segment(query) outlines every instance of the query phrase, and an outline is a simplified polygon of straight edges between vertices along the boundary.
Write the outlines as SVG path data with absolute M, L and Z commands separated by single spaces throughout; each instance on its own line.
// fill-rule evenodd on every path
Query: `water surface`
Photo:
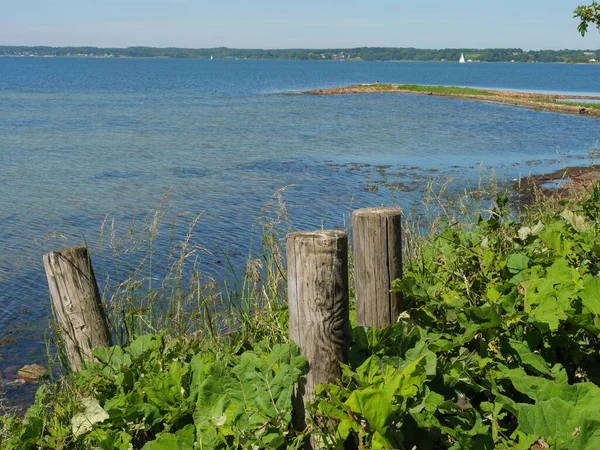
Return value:
M 281 187 L 290 185 L 284 196 L 295 228 L 343 227 L 352 208 L 392 204 L 390 191 L 381 187 L 382 180 L 401 184 L 396 199 L 404 210 L 419 204 L 423 189 L 432 177 L 454 176 L 463 184 L 476 182 L 481 164 L 508 179 L 553 170 L 567 164 L 585 164 L 600 135 L 599 119 L 528 110 L 505 105 L 417 95 L 389 95 L 375 94 L 332 96 L 293 95 L 305 90 L 375 82 L 434 84 L 599 96 L 600 65 L 315 62 L 116 59 L 0 58 L 0 328 L 7 337 L 17 336 L 17 344 L 0 346 L 0 368 L 44 360 L 44 333 L 49 315 L 49 300 L 41 259 L 42 253 L 87 241 L 99 273 L 108 271 L 109 252 L 100 245 L 99 229 L 107 215 L 115 218 L 118 230 L 125 231 L 134 217 L 142 217 L 166 195 L 173 214 L 188 213 L 190 218 L 200 214 L 195 240 L 209 250 L 228 249 L 234 253 L 233 264 L 241 268 L 250 245 L 252 228 L 265 202 Z M 223 270 L 217 256 L 206 255 L 201 263 L 209 275 L 219 278 Z M 174 228 L 175 238 L 181 238 L 187 230 L 184 222 Z M 166 252 L 170 233 L 159 237 L 159 248 Z

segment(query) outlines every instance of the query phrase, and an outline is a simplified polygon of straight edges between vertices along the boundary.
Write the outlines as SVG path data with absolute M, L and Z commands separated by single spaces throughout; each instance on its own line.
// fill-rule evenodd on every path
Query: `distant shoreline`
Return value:
M 504 91 L 487 89 L 477 89 L 447 86 L 408 85 L 392 84 L 377 84 L 357 85 L 339 88 L 306 91 L 304 94 L 311 95 L 331 95 L 384 93 L 405 94 L 413 94 L 448 97 L 453 98 L 507 104 L 531 109 L 572 114 L 600 117 L 600 96 L 588 96 L 543 94 L 523 92 Z M 586 103 L 585 99 L 591 101 Z
M 323 62 L 352 62 L 363 63 L 367 62 L 384 63 L 436 63 L 453 64 L 458 61 L 446 60 L 429 60 L 421 61 L 405 59 L 401 60 L 377 60 L 349 59 L 345 60 L 317 59 L 289 59 L 255 58 L 225 57 L 223 58 L 215 58 L 212 60 L 231 61 L 300 61 Z M 50 59 L 116 59 L 182 59 L 211 60 L 205 57 L 182 57 L 160 56 L 112 56 L 88 55 L 84 56 L 76 55 L 20 55 L 0 54 L 0 58 L 14 58 L 25 59 L 29 58 Z M 600 65 L 600 63 L 557 61 L 559 62 L 505 61 L 478 61 L 468 63 L 469 65 L 476 64 L 554 64 L 585 65 Z
M 222 58 L 214 58 L 213 61 L 275 61 L 284 62 L 288 61 L 309 62 L 318 62 L 329 63 L 333 62 L 360 63 L 396 63 L 449 64 L 454 64 L 458 62 L 449 60 L 440 61 L 438 60 L 428 60 L 424 61 L 410 60 L 374 60 L 352 59 L 343 60 L 321 59 L 294 59 L 235 57 L 226 57 Z M 168 60 L 200 60 L 209 61 L 210 57 L 183 57 L 161 56 L 103 56 L 89 55 L 85 56 L 75 55 L 18 55 L 0 54 L 0 58 L 31 59 L 85 59 L 130 60 L 134 59 L 145 60 L 151 59 Z M 540 64 L 571 65 L 592 66 L 596 65 L 600 66 L 600 62 L 595 63 L 587 62 L 561 61 L 552 62 L 536 61 L 479 61 L 467 63 L 470 65 L 475 64 Z
M 499 48 L 489 49 L 463 48 L 425 49 L 394 47 L 369 47 L 310 49 L 306 48 L 286 49 L 257 49 L 221 47 L 207 48 L 150 47 L 138 46 L 122 48 L 113 47 L 69 46 L 57 47 L 43 46 L 0 45 L 0 56 L 31 57 L 58 57 L 155 58 L 258 60 L 298 60 L 321 61 L 417 62 L 458 62 L 462 55 L 469 63 L 490 62 L 564 63 L 600 64 L 600 49 L 591 49 L 531 50 L 525 51 L 519 48 Z

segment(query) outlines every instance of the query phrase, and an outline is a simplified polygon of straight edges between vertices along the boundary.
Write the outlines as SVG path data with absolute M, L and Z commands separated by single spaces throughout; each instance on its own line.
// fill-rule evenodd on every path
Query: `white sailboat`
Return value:
M 462 52 L 459 60 L 459 63 L 464 63 L 466 62 L 464 56 L 464 55 Z

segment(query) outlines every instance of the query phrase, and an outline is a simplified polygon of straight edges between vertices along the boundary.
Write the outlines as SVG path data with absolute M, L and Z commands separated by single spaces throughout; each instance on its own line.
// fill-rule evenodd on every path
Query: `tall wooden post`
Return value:
M 288 288 L 289 312 L 289 336 L 299 347 L 302 354 L 308 363 L 307 371 L 300 381 L 295 397 L 294 410 L 294 424 L 299 430 L 305 427 L 305 403 L 313 400 L 312 392 L 316 384 L 334 382 L 341 378 L 340 362 L 347 362 L 350 336 L 349 316 L 348 263 L 348 240 L 346 232 L 336 231 L 295 232 L 287 236 Z
M 392 280 L 402 277 L 401 211 L 396 208 L 378 207 L 355 210 L 352 216 L 356 292 L 356 315 L 357 325 L 382 328 L 395 323 L 401 311 L 401 294 L 390 292 Z
M 76 246 L 44 255 L 43 260 L 51 296 L 72 370 L 78 371 L 82 362 L 93 359 L 92 350 L 98 347 L 107 347 L 111 345 L 110 334 L 99 291 L 87 250 L 86 246 Z

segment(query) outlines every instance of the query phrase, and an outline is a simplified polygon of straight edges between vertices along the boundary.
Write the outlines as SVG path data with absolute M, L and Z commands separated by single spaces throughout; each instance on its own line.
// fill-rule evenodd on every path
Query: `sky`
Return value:
M 253 0 L 0 0 L 0 45 L 21 45 L 121 47 L 137 46 L 206 48 L 224 46 L 234 48 L 347 48 L 367 46 L 434 48 L 521 48 L 525 50 L 556 49 L 600 49 L 600 32 L 592 26 L 584 38 L 577 31 L 578 20 L 573 18 L 573 10 L 582 2 L 569 0 L 421 0 L 417 1 L 389 0 Z

